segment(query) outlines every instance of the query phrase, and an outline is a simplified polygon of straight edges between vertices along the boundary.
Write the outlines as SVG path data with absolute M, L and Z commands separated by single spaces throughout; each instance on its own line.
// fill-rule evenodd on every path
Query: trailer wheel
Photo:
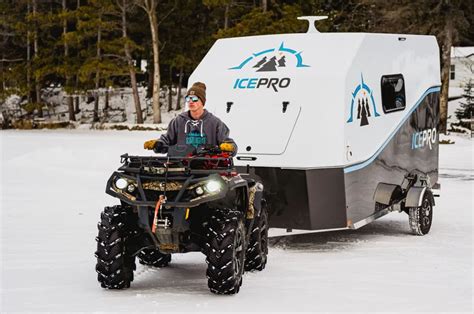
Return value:
M 409 221 L 410 227 L 412 231 L 415 235 L 421 235 L 419 236 L 425 235 L 429 232 L 431 227 L 433 216 L 433 207 L 432 198 L 430 194 L 431 192 L 428 191 L 424 193 L 421 206 L 417 207 L 413 207 L 409 208 Z
M 162 268 L 168 266 L 168 265 L 171 261 L 171 254 L 165 254 L 161 253 L 158 249 L 143 249 L 138 255 L 139 262 L 144 265 Z
M 244 263 L 246 243 L 245 242 L 245 230 L 242 213 L 235 211 L 229 211 L 227 214 L 222 211 L 216 211 L 212 216 L 208 226 L 207 235 L 207 256 L 206 261 L 208 265 L 206 274 L 208 279 L 208 286 L 211 292 L 218 294 L 237 294 L 242 283 L 242 278 L 244 270 Z
M 266 206 L 263 203 L 260 215 L 256 219 L 252 232 L 250 236 L 249 244 L 246 252 L 245 267 L 246 271 L 258 270 L 260 271 L 264 269 L 266 265 L 267 261 L 268 249 L 268 215 Z
M 101 220 L 98 224 L 97 251 L 94 253 L 97 259 L 96 270 L 98 274 L 98 280 L 103 288 L 114 289 L 130 288 L 130 284 L 133 280 L 133 272 L 136 268 L 135 261 L 135 257 L 127 252 L 126 241 L 133 231 L 132 227 L 135 223 L 128 210 L 121 206 L 114 206 L 112 207 L 106 207 L 101 214 Z

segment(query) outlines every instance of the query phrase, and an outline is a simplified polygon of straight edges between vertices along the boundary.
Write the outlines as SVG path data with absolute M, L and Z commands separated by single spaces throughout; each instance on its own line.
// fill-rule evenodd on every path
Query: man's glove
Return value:
M 149 150 L 153 150 L 156 153 L 167 153 L 168 149 L 168 148 L 162 141 L 158 140 L 149 140 L 144 143 L 144 148 Z
M 151 150 L 155 149 L 156 143 L 157 145 L 158 140 L 149 140 L 144 143 L 144 149 Z
M 230 153 L 233 156 L 235 156 L 237 152 L 237 145 L 231 140 L 224 140 L 219 146 L 219 147 L 222 151 Z

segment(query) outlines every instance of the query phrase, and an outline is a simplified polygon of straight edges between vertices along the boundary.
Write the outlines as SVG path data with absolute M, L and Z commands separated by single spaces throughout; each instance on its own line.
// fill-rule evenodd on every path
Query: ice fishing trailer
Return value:
M 434 190 L 438 189 L 438 142 L 440 77 L 439 48 L 434 36 L 358 33 L 319 33 L 310 22 L 308 33 L 281 34 L 221 39 L 216 42 L 190 77 L 189 82 L 201 81 L 207 83 L 207 97 L 206 108 L 224 121 L 231 130 L 231 136 L 239 146 L 236 163 L 241 170 L 260 177 L 264 181 L 266 199 L 269 205 L 271 227 L 312 230 L 356 229 L 392 211 L 404 211 L 410 215 L 410 224 L 415 234 L 426 234 L 431 226 Z

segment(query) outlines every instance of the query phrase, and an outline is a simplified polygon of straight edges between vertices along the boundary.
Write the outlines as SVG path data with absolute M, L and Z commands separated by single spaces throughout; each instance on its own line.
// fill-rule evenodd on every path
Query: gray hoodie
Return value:
M 229 140 L 233 142 L 229 137 L 229 129 L 222 121 L 211 113 L 204 109 L 204 112 L 200 120 L 194 120 L 188 111 L 182 113 L 173 119 L 169 124 L 166 134 L 161 135 L 160 140 L 168 146 L 171 146 L 177 144 L 188 144 L 197 147 L 204 144 L 219 145 L 225 140 Z

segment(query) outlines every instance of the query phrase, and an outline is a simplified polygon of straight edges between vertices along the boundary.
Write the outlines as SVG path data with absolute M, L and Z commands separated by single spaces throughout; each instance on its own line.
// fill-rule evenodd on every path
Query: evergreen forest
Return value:
M 146 89 L 146 98 L 151 107 L 147 121 L 159 124 L 162 120 L 160 107 L 167 106 L 167 110 L 179 110 L 184 105 L 181 89 L 186 86 L 188 77 L 215 41 L 220 38 L 265 34 L 305 32 L 308 24 L 297 19 L 298 16 L 327 15 L 328 19 L 317 23 L 321 32 L 367 32 L 429 34 L 437 37 L 440 49 L 442 81 L 441 110 L 442 128 L 446 125 L 450 58 L 451 46 L 474 46 L 474 2 L 458 0 L 396 0 L 390 1 L 360 0 L 0 0 L 0 105 L 11 95 L 18 95 L 24 118 L 43 118 L 47 109 L 46 96 L 53 88 L 60 88 L 65 92 L 64 102 L 67 107 L 66 119 L 74 122 L 81 109 L 80 97 L 87 97 L 93 106 L 92 119 L 99 122 L 103 108 L 99 106 L 99 101 L 107 100 L 109 89 L 130 88 L 137 123 L 141 125 L 147 118 L 143 101 L 138 94 L 139 87 Z

